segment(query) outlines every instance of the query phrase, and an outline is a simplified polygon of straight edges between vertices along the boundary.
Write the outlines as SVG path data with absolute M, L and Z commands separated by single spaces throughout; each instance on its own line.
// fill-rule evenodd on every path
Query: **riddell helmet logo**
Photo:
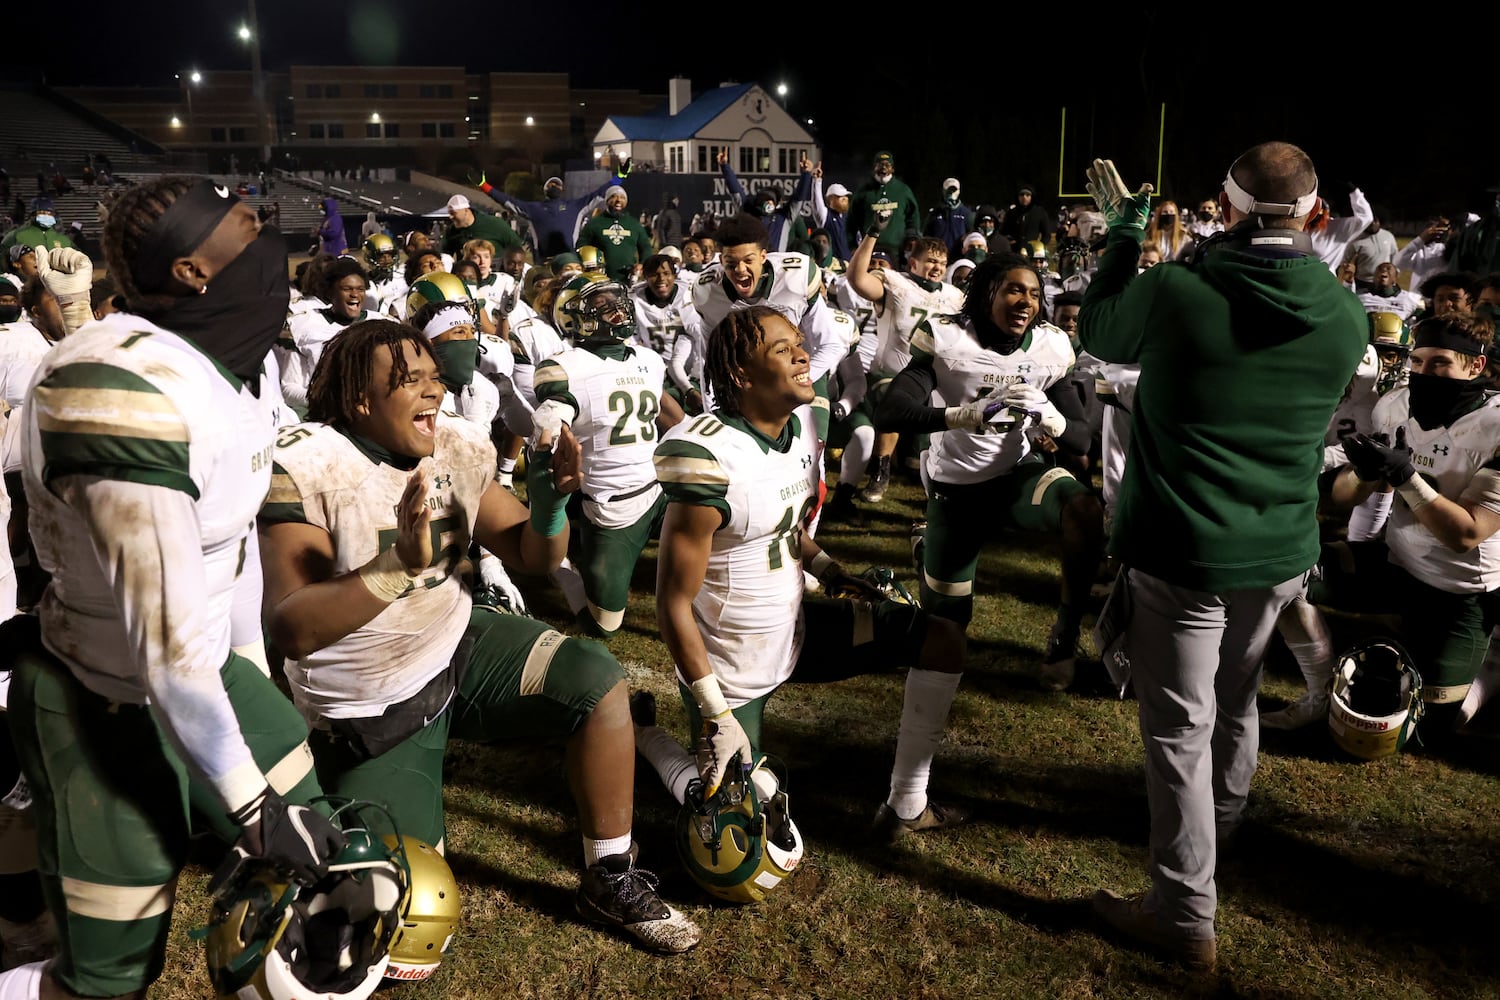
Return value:
M 1395 724 L 1387 720 L 1366 719 L 1357 717 L 1346 711 L 1338 711 L 1338 722 L 1346 726 L 1370 732 L 1384 732 L 1394 728 Z
M 432 976 L 437 968 L 436 964 L 428 966 L 401 966 L 389 964 L 384 974 L 384 978 L 406 981 L 417 981 L 424 980 Z

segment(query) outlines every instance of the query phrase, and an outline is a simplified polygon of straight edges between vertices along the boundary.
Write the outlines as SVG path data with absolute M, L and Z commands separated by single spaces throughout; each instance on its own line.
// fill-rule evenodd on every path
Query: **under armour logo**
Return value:
M 438 475 L 434 477 L 434 489 L 439 490 L 447 488 L 451 488 L 451 474 Z
M 1440 454 L 1445 456 L 1449 454 L 1449 446 L 1434 444 L 1432 447 L 1433 454 Z

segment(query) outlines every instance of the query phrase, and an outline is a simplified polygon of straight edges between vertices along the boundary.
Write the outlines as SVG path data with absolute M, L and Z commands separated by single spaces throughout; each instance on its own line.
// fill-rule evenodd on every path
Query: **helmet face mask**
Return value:
M 1369 313 L 1370 337 L 1379 357 L 1381 369 L 1376 384 L 1377 393 L 1381 395 L 1393 388 L 1405 383 L 1407 374 L 1407 362 L 1413 342 L 1413 335 L 1410 327 L 1398 314 L 1387 312 Z
M 363 243 L 363 255 L 371 281 L 378 283 L 389 281 L 393 275 L 398 256 L 393 238 L 381 233 L 370 235 Z
M 753 774 L 746 774 L 737 756 L 731 760 L 723 783 L 713 796 L 705 798 L 703 782 L 696 778 L 689 786 L 684 804 L 678 815 L 675 840 L 680 858 L 693 880 L 713 896 L 731 903 L 759 902 L 796 869 L 804 854 L 803 840 L 789 814 L 784 774 L 779 777 L 777 791 L 763 805 Z M 771 771 L 764 757 L 756 770 Z
M 1404 746 L 1423 714 L 1422 681 L 1408 653 L 1392 639 L 1376 639 L 1354 647 L 1339 658 L 1334 674 L 1328 720 L 1335 742 L 1348 753 L 1360 759 L 1372 760 L 1395 754 Z
M 575 343 L 601 343 L 626 341 L 635 335 L 637 327 L 634 305 L 628 290 L 618 282 L 595 279 L 586 273 L 570 279 L 557 294 L 553 306 L 554 327 Z
M 249 1000 L 363 1000 L 374 992 L 387 968 L 390 948 L 409 905 L 411 877 L 404 847 L 389 848 L 371 829 L 367 819 L 390 818 L 383 809 L 369 803 L 343 803 L 329 817 L 345 832 L 349 845 L 330 861 L 328 874 L 310 887 L 291 880 L 278 867 L 259 859 L 242 860 L 213 879 L 211 922 L 200 934 L 205 939 L 207 972 L 217 994 Z

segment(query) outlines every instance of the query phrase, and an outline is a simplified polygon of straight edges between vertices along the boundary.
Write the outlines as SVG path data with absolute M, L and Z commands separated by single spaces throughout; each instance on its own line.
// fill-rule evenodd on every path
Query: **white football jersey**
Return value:
M 729 705 L 736 707 L 772 691 L 790 677 L 801 649 L 804 579 L 800 557 L 800 535 L 817 502 L 820 476 L 815 424 L 810 406 L 801 406 L 791 417 L 780 441 L 772 442 L 740 418 L 716 412 L 685 420 L 666 433 L 655 454 L 656 475 L 671 502 L 715 507 L 723 522 L 714 536 L 704 583 L 692 605 L 709 661 Z
M 1380 360 L 1373 345 L 1368 347 L 1344 395 L 1331 418 L 1325 437 L 1324 471 L 1347 464 L 1340 442 L 1345 438 L 1356 433 L 1367 434 L 1372 430 L 1373 411 L 1379 398 L 1376 388 L 1381 369 Z
M 282 395 L 286 402 L 301 410 L 305 410 L 307 403 L 307 391 L 325 345 L 350 324 L 335 322 L 326 307 L 318 310 L 292 314 L 281 339 L 277 341 L 274 350 L 281 374 Z M 350 323 L 366 319 L 368 314 L 363 313 Z
M 0 398 L 11 407 L 21 406 L 37 365 L 52 346 L 35 326 L 22 320 L 7 324 L 0 324 Z
M 480 300 L 485 311 L 493 315 L 498 311 L 508 316 L 520 296 L 516 281 L 508 273 L 500 271 L 492 271 L 491 275 L 470 287 L 476 298 Z
M 54 348 L 39 366 L 23 413 L 23 478 L 31 501 L 30 527 L 40 566 L 53 576 L 40 604 L 43 641 L 90 691 L 115 701 L 140 704 L 148 698 L 140 668 L 126 653 L 138 645 L 126 632 L 109 574 L 101 564 L 85 518 L 52 489 L 59 477 L 80 473 L 174 488 L 194 498 L 198 524 L 184 527 L 198 535 L 203 559 L 204 635 L 191 637 L 202 649 L 201 661 L 218 665 L 229 658 L 232 597 L 255 517 L 270 483 L 273 430 L 265 404 L 192 343 L 133 314 L 116 313 L 85 325 Z M 139 607 L 160 606 L 160 593 L 125 595 Z
M 322 718 L 362 718 L 380 715 L 387 706 L 409 699 L 448 664 L 468 624 L 472 603 L 457 568 L 466 558 L 481 498 L 493 480 L 497 457 L 486 430 L 466 421 L 439 415 L 434 455 L 420 464 L 427 481 L 433 553 L 431 566 L 405 593 L 364 626 L 299 661 L 287 660 L 286 671 L 295 703 L 310 723 Z M 283 429 L 276 442 L 274 475 L 261 517 L 262 523 L 302 522 L 327 530 L 335 547 L 331 576 L 356 571 L 396 541 L 397 525 L 395 509 L 411 473 L 379 460 L 342 432 L 325 424 L 305 423 Z
M 964 292 L 951 284 L 919 280 L 902 273 L 888 270 L 879 274 L 885 286 L 885 298 L 880 304 L 877 322 L 878 342 L 871 370 L 889 375 L 895 375 L 902 371 L 911 360 L 910 341 L 917 327 L 931 316 L 956 314 L 963 308 Z
M 875 322 L 875 305 L 855 292 L 849 284 L 847 276 L 841 276 L 829 286 L 831 302 L 848 315 L 857 327 L 861 345 L 870 344 L 871 358 L 878 341 Z
M 804 348 L 810 356 L 810 374 L 815 381 L 829 374 L 842 359 L 851 341 L 848 326 L 840 322 L 823 298 L 820 269 L 810 257 L 796 252 L 767 254 L 760 283 L 749 298 L 739 298 L 722 272 L 722 264 L 710 265 L 699 277 L 693 291 L 693 301 L 707 331 L 711 332 L 728 313 L 758 305 L 768 306 L 780 313 L 804 334 Z
M 1412 316 L 1425 305 L 1421 296 L 1398 288 L 1394 296 L 1382 296 L 1370 291 L 1356 294 L 1367 313 L 1387 312 L 1395 314 L 1408 323 Z
M 1066 333 L 1048 323 L 1040 321 L 1029 329 L 1016 350 L 1006 355 L 981 346 L 965 318 L 935 316 L 919 327 L 912 340 L 912 358 L 930 364 L 936 373 L 937 394 L 945 406 L 961 405 L 988 396 L 1001 394 L 1007 386 L 1023 381 L 1044 391 L 1071 372 L 1076 359 Z M 956 484 L 981 482 L 1008 472 L 1032 450 L 1026 421 L 1017 421 L 1012 429 L 999 434 L 993 427 L 982 433 L 952 429 L 934 434 L 927 456 L 927 472 L 931 480 Z
M 1112 514 L 1127 462 L 1131 435 L 1131 425 L 1135 394 L 1140 375 L 1139 365 L 1106 363 L 1096 373 L 1095 384 L 1104 391 L 1098 393 L 1102 401 L 1101 455 L 1102 491 L 1107 512 Z
M 656 420 L 664 387 L 665 362 L 651 350 L 626 348 L 630 355 L 619 361 L 583 348 L 573 348 L 538 365 L 535 386 L 539 405 L 554 401 L 562 406 L 580 446 L 584 481 L 584 514 L 594 523 L 606 529 L 634 524 L 656 501 L 659 491 L 650 461 L 658 440 Z
M 1477 472 L 1500 456 L 1500 394 L 1489 394 L 1481 407 L 1455 420 L 1451 426 L 1425 431 L 1409 414 L 1409 389 L 1404 387 L 1389 391 L 1375 406 L 1372 420 L 1374 431 L 1395 437 L 1396 429 L 1403 427 L 1416 471 L 1445 498 L 1457 501 Z M 1392 507 L 1385 534 L 1391 561 L 1431 587 L 1454 593 L 1488 592 L 1500 586 L 1500 535 L 1491 536 L 1469 552 L 1456 552 L 1440 542 L 1415 516 L 1398 495 Z
M 636 341 L 654 351 L 666 359 L 670 357 L 673 346 L 679 337 L 688 335 L 701 340 L 701 322 L 693 305 L 691 289 L 682 282 L 674 284 L 670 298 L 666 303 L 656 304 L 646 282 L 637 282 L 631 290 L 637 326 Z
M 371 282 L 367 289 L 365 308 L 367 312 L 373 315 L 393 316 L 404 319 L 406 310 L 405 303 L 409 288 L 402 274 L 396 273 L 389 279 L 380 283 Z

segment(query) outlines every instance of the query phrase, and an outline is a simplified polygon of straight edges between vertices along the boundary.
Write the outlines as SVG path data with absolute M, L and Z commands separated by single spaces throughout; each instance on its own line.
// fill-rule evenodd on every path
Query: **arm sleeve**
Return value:
M 947 429 L 944 408 L 931 406 L 930 399 L 937 386 L 936 373 L 928 362 L 914 358 L 890 383 L 875 415 L 876 429 L 883 433 L 905 432 L 936 433 Z
M 224 659 L 216 655 L 207 638 L 215 632 L 207 620 L 206 591 L 197 508 L 191 497 L 178 490 L 132 482 L 78 476 L 68 482 L 64 496 L 86 521 L 100 563 L 109 577 L 129 642 L 128 653 L 140 667 L 151 701 L 152 712 L 175 747 L 214 788 L 228 811 L 239 809 L 263 790 L 267 782 L 253 760 L 219 675 Z
M 827 207 L 824 200 L 822 178 L 816 178 L 812 191 L 813 217 L 817 226 L 822 228 L 825 224 L 827 217 Z
M 809 199 L 813 185 L 813 176 L 811 171 L 802 171 L 798 184 L 788 201 L 786 206 L 789 218 L 798 218 L 801 214 L 801 206 L 806 203 Z
M 734 195 L 742 202 L 747 197 L 747 192 L 739 181 L 735 172 L 726 160 L 721 166 L 721 173 L 724 178 L 729 192 Z
M 1154 287 L 1159 281 L 1137 281 L 1136 262 L 1139 256 L 1139 240 L 1125 231 L 1117 230 L 1108 236 L 1108 249 L 1086 291 L 1078 319 L 1079 344 L 1089 353 L 1105 361 L 1132 363 L 1138 360 Z M 1146 273 L 1155 277 L 1155 268 Z
M 1325 231 L 1336 236 L 1343 242 L 1351 241 L 1359 236 L 1370 225 L 1374 217 L 1373 210 L 1367 198 L 1361 190 L 1356 188 L 1349 195 L 1351 213 L 1350 217 L 1330 220 Z
M 691 386 L 687 366 L 691 356 L 693 345 L 693 340 L 690 334 L 684 333 L 676 337 L 673 343 L 670 357 L 668 361 L 668 372 L 673 384 L 682 392 L 687 392 Z
M 1067 421 L 1064 433 L 1055 439 L 1061 447 L 1076 454 L 1086 455 L 1092 443 L 1092 434 L 1085 403 L 1080 395 L 1077 382 L 1071 378 L 1066 378 L 1056 383 L 1047 390 L 1046 395 Z
M 810 348 L 810 375 L 814 381 L 835 369 L 847 350 L 852 336 L 852 324 L 840 324 L 824 299 L 820 296 L 810 303 L 799 324 L 799 328 L 807 339 L 812 341 Z M 849 336 L 844 333 L 845 326 L 850 332 Z

